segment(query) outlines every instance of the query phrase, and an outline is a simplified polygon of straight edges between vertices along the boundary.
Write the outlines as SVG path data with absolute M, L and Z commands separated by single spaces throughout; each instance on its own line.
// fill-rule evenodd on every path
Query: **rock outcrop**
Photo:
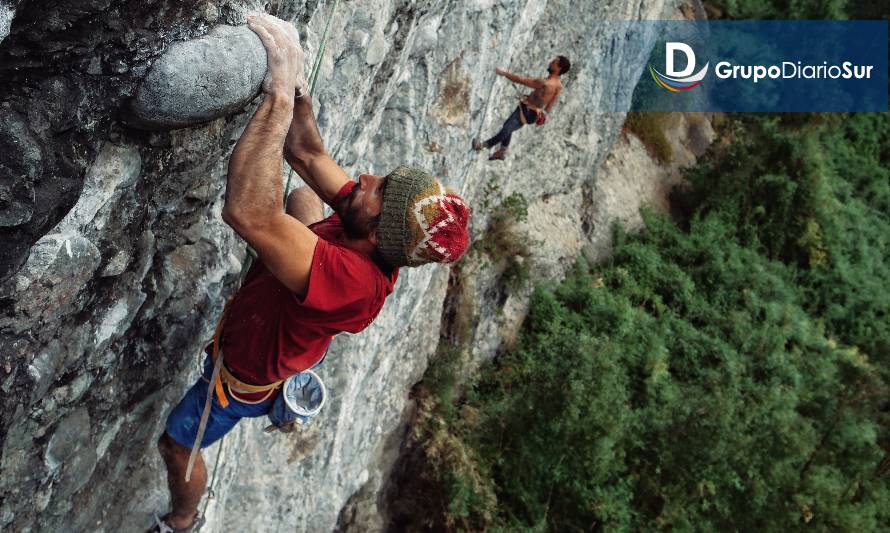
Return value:
M 164 130 L 196 125 L 228 115 L 241 109 L 257 95 L 266 72 L 266 54 L 260 39 L 246 26 L 218 25 L 203 37 L 171 44 L 161 57 L 154 61 L 131 102 L 127 123 L 135 127 Z
M 250 0 L 53 0 L 0 0 L 0 355 L 0 529 L 14 531 L 140 531 L 167 506 L 164 476 L 154 445 L 168 412 L 197 374 L 197 355 L 238 280 L 245 251 L 238 237 L 219 219 L 227 157 L 255 106 L 263 59 L 251 37 L 239 29 L 246 12 L 264 7 Z M 591 242 L 597 173 L 623 121 L 622 114 L 591 114 L 602 101 L 628 102 L 646 51 L 622 46 L 622 36 L 600 30 L 595 21 L 658 18 L 668 2 L 577 3 L 566 0 L 466 1 L 362 0 L 340 3 L 320 69 L 316 96 L 319 126 L 331 154 L 351 173 L 385 173 L 402 162 L 425 166 L 475 204 L 474 234 L 479 237 L 487 225 L 486 205 L 518 191 L 528 199 L 534 278 L 558 277 Z M 355 531 L 383 527 L 374 499 L 397 455 L 410 387 L 421 377 L 436 346 L 450 272 L 444 266 L 403 270 L 394 294 L 375 323 L 359 336 L 339 335 L 320 371 L 332 395 L 317 423 L 306 432 L 285 436 L 263 434 L 259 420 L 243 424 L 205 456 L 215 475 L 205 531 L 330 531 L 348 502 Z M 563 98 L 544 127 L 519 131 L 506 163 L 491 163 L 468 149 L 471 137 L 494 133 L 515 105 L 513 89 L 493 72 L 496 65 L 535 76 L 557 52 L 573 59 Z M 474 358 L 491 357 L 520 322 L 528 289 L 504 290 L 495 273 L 480 263 L 466 268 L 472 277 Z M 296 23 L 312 60 L 333 1 L 272 1 L 272 13 Z M 237 48 L 239 65 L 226 77 L 233 57 L 212 45 L 221 33 Z M 209 97 L 214 83 L 226 83 L 223 101 Z

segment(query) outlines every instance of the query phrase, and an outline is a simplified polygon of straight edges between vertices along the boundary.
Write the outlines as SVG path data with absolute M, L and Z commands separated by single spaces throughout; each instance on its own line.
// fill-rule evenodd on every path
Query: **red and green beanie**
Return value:
M 378 248 L 385 261 L 393 267 L 416 266 L 431 262 L 452 263 L 461 257 L 469 245 L 468 227 L 470 215 L 470 208 L 459 195 L 443 186 L 438 180 L 421 169 L 404 165 L 398 167 L 387 176 L 378 229 Z

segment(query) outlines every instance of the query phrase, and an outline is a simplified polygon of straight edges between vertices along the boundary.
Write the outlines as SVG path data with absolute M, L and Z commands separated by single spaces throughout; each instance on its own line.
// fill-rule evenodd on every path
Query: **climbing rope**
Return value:
M 310 96 L 314 96 L 317 78 L 323 56 L 326 49 L 326 44 L 332 22 L 340 0 L 335 1 L 325 25 L 318 51 L 315 58 L 309 81 L 309 90 Z M 290 168 L 284 190 L 284 201 L 286 207 L 287 196 L 294 170 Z
M 333 19 L 340 1 L 341 0 L 335 0 L 330 13 L 327 18 L 318 51 L 315 58 L 309 80 L 309 90 L 310 96 L 314 96 L 321 62 L 326 49 L 326 45 Z M 223 437 L 220 442 L 211 474 L 207 495 L 202 513 L 202 515 L 206 515 L 210 502 L 215 496 L 214 490 L 217 478 L 217 474 L 224 448 L 225 439 Z M 242 283 L 252 263 L 253 258 L 258 254 L 248 245 L 246 255 L 242 263 L 241 272 L 239 276 L 239 285 Z M 286 207 L 288 191 L 293 173 L 293 168 L 290 168 L 284 190 L 284 203 Z
M 335 1 L 330 14 L 326 22 L 318 52 L 316 56 L 309 82 L 310 86 L 310 95 L 314 95 L 317 77 L 323 55 L 326 49 L 326 44 L 333 18 L 339 4 L 339 0 L 335 0 Z
M 476 135 L 477 139 L 481 134 L 482 130 L 485 124 L 485 118 L 489 111 L 491 103 L 491 101 L 493 98 L 494 87 L 497 80 L 497 74 L 492 79 L 488 89 L 488 95 L 485 101 L 480 119 L 480 121 Z

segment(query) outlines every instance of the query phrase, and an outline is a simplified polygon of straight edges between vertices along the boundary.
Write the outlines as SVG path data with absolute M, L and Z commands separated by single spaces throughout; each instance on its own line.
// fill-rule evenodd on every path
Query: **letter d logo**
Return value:
M 694 52 L 690 46 L 684 43 L 678 42 L 666 42 L 666 51 L 665 62 L 667 75 L 673 77 L 684 77 L 688 76 L 693 72 L 695 65 L 695 56 Z M 681 52 L 685 54 L 687 59 L 687 67 L 682 71 L 675 71 L 674 66 L 675 52 Z
M 696 61 L 694 52 L 690 46 L 681 42 L 667 42 L 665 46 L 665 62 L 667 75 L 660 73 L 649 64 L 650 74 L 659 85 L 672 92 L 677 92 L 681 90 L 689 90 L 699 85 L 706 74 L 709 62 L 696 74 L 691 75 L 694 70 Z M 685 68 L 681 71 L 676 71 L 674 67 L 674 61 L 676 52 L 681 52 L 686 55 L 687 63 Z

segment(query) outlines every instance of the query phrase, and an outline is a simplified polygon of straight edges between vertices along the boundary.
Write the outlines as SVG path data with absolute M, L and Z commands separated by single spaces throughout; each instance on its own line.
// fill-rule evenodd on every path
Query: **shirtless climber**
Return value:
M 461 198 L 422 170 L 401 165 L 385 177 L 364 174 L 354 181 L 328 156 L 317 128 L 303 70 L 304 58 L 294 26 L 267 14 L 248 17 L 248 26 L 260 37 L 267 52 L 268 70 L 263 84 L 264 98 L 236 145 L 229 162 L 223 219 L 259 253 L 257 259 L 221 321 L 222 382 L 214 395 L 201 448 L 207 447 L 231 430 L 241 418 L 267 415 L 278 393 L 277 383 L 316 364 L 324 355 L 334 335 L 344 331 L 356 334 L 370 325 L 393 290 L 400 267 L 457 260 L 467 248 L 469 208 Z M 190 451 L 197 435 L 213 365 L 208 356 L 205 371 L 170 414 L 158 447 L 167 469 L 172 510 L 149 531 L 162 532 L 191 531 L 205 520 L 197 510 L 207 481 L 206 467 L 199 453 L 189 482 L 185 478 Z M 309 186 L 293 191 L 282 208 L 281 154 Z M 324 219 L 321 199 L 336 213 Z
M 496 73 L 505 77 L 511 81 L 534 89 L 532 93 L 521 97 L 519 105 L 505 122 L 497 134 L 484 142 L 473 139 L 472 146 L 474 150 L 479 151 L 485 148 L 490 148 L 500 144 L 501 146 L 494 154 L 490 156 L 488 160 L 503 160 L 510 142 L 512 134 L 526 124 L 543 124 L 547 114 L 551 111 L 562 89 L 560 76 L 570 71 L 570 62 L 565 56 L 558 56 L 551 61 L 548 66 L 549 77 L 543 78 L 529 78 L 510 73 L 500 68 L 496 68 Z

